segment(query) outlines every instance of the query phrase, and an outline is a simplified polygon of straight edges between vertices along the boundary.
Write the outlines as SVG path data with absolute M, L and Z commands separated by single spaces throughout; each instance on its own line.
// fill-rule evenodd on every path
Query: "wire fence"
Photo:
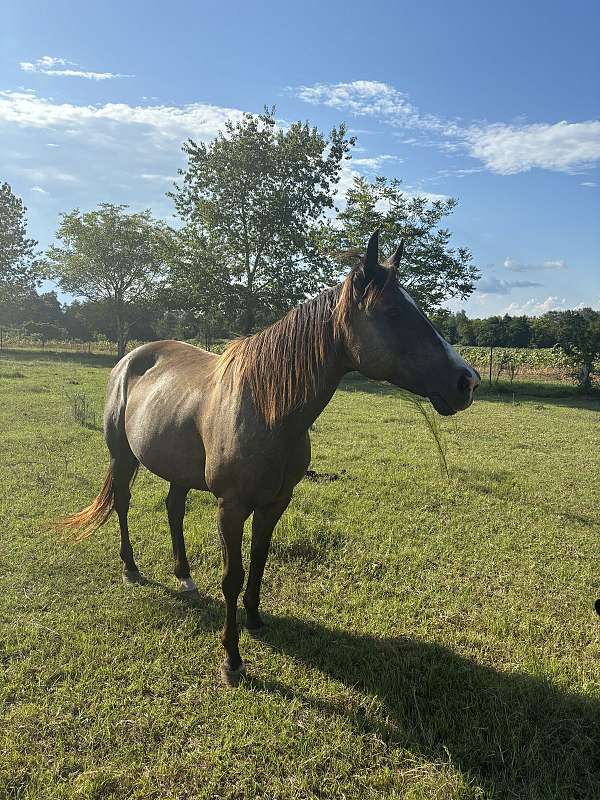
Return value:
M 118 356 L 117 343 L 104 338 L 98 338 L 91 340 L 44 338 L 38 335 L 31 335 L 20 329 L 0 326 L 0 351 L 7 350 L 29 350 L 55 352 L 75 352 L 91 354 Z M 206 341 L 198 339 L 189 339 L 189 343 L 220 354 L 227 346 L 228 340 L 216 340 L 207 345 Z M 126 351 L 128 352 L 147 342 L 133 339 L 127 343 Z
M 572 370 L 568 361 L 558 348 L 520 348 L 464 346 L 455 346 L 462 356 L 483 374 L 489 383 L 497 383 L 499 378 L 508 379 L 512 382 L 516 377 L 558 381 L 572 382 Z M 117 356 L 117 344 L 105 338 L 99 338 L 92 340 L 62 339 L 45 339 L 38 335 L 31 335 L 21 329 L 0 326 L 0 351 L 15 350 L 28 350 L 47 352 L 77 352 L 83 354 Z M 189 343 L 221 354 L 230 340 L 220 339 L 212 342 L 208 348 L 206 341 L 190 338 Z M 127 345 L 127 353 L 146 342 L 132 339 Z M 600 368 L 600 364 L 595 364 L 596 369 Z

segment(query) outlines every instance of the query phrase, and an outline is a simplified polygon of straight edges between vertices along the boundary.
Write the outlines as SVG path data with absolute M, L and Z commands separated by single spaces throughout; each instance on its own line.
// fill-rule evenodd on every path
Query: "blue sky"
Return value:
M 0 20 L 0 180 L 8 180 L 29 208 L 30 232 L 44 247 L 52 241 L 60 211 L 91 208 L 103 201 L 128 203 L 170 220 L 173 204 L 164 196 L 183 161 L 180 147 L 186 136 L 209 141 L 228 118 L 275 103 L 282 123 L 306 118 L 326 131 L 344 119 L 358 138 L 358 146 L 343 175 L 343 186 L 356 174 L 401 177 L 408 192 L 457 197 L 460 204 L 449 222 L 456 244 L 470 247 L 483 276 L 476 293 L 464 306 L 472 316 L 503 312 L 537 314 L 550 309 L 600 304 L 600 5 L 596 2 L 427 2 L 267 2 L 75 3 L 22 1 L 3 5 Z

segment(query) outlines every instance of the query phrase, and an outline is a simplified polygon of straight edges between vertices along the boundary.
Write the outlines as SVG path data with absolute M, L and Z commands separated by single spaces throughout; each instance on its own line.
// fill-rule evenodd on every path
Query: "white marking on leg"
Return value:
M 180 591 L 185 592 L 193 591 L 197 590 L 197 586 L 192 578 L 190 577 L 183 579 L 179 579 Z

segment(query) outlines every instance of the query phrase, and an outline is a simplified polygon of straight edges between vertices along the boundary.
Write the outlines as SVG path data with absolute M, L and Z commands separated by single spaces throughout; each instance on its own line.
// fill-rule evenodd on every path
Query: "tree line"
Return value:
M 26 209 L 7 183 L 0 185 L 0 324 L 18 326 L 38 337 L 87 339 L 100 334 L 117 343 L 118 356 L 124 355 L 129 339 L 178 338 L 210 341 L 253 331 L 268 324 L 299 303 L 336 282 L 359 256 L 370 233 L 378 226 L 383 259 L 403 237 L 406 255 L 399 269 L 402 282 L 450 341 L 467 344 L 517 342 L 516 346 L 550 346 L 558 341 L 554 333 L 541 334 L 544 324 L 524 318 L 473 320 L 440 309 L 450 298 L 466 299 L 474 290 L 479 274 L 468 248 L 455 246 L 445 222 L 457 204 L 455 199 L 430 201 L 404 193 L 399 179 L 355 177 L 341 199 L 339 187 L 343 165 L 356 143 L 342 123 L 326 136 L 307 123 L 296 122 L 284 129 L 276 123 L 275 108 L 225 124 L 224 130 L 209 143 L 185 142 L 182 147 L 188 163 L 170 192 L 177 218 L 174 225 L 155 219 L 149 211 L 133 212 L 125 204 L 101 203 L 92 211 L 71 210 L 61 215 L 55 243 L 43 253 L 36 252 L 37 243 L 26 235 Z M 76 300 L 63 307 L 54 292 L 39 295 L 36 290 L 43 278 L 51 278 Z
M 469 319 L 464 311 L 454 313 L 442 308 L 434 311 L 431 316 L 432 321 L 443 336 L 452 344 L 471 346 L 521 348 L 559 348 L 572 366 L 574 375 L 580 387 L 587 390 L 591 387 L 591 380 L 600 351 L 600 312 L 587 308 L 559 311 L 550 311 L 540 317 L 514 316 L 492 316 L 481 319 Z
M 559 346 L 564 338 L 564 327 L 571 321 L 580 318 L 592 321 L 598 313 L 589 308 L 583 308 L 576 311 L 550 311 L 539 317 L 529 317 L 525 315 L 513 316 L 506 314 L 502 316 L 495 315 L 485 318 L 468 318 L 464 310 L 454 313 L 442 308 L 434 311 L 431 315 L 431 319 L 439 331 L 450 343 L 468 346 L 528 348 L 548 348 Z

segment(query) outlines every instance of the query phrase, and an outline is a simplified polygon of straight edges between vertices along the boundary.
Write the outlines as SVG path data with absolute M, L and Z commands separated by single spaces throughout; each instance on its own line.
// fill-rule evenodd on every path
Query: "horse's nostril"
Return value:
M 461 375 L 458 382 L 458 389 L 461 394 L 466 394 L 470 393 L 471 389 L 474 388 L 475 381 L 471 374 L 465 371 Z

